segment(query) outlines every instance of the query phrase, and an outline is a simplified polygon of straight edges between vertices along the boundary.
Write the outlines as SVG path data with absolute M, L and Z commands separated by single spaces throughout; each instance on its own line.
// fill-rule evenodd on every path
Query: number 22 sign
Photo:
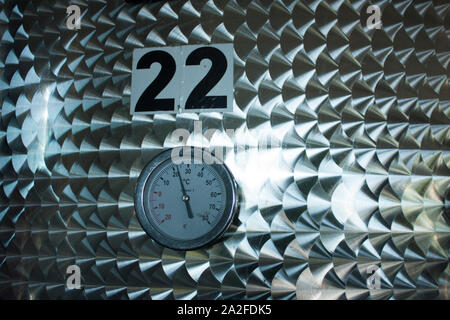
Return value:
M 173 47 L 159 47 L 139 49 L 134 49 L 133 58 L 131 106 L 130 114 L 147 114 L 185 112 L 221 112 L 232 111 L 233 101 L 233 44 L 215 44 L 213 45 L 192 45 Z

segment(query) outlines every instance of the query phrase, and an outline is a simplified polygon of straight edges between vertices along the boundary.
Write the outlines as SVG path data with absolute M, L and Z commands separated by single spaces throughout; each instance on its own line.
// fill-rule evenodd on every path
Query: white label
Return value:
M 133 59 L 131 106 L 130 110 L 131 114 L 145 114 L 187 112 L 221 112 L 232 111 L 233 105 L 233 44 L 216 44 L 214 45 L 192 45 L 176 47 L 159 47 L 134 50 Z

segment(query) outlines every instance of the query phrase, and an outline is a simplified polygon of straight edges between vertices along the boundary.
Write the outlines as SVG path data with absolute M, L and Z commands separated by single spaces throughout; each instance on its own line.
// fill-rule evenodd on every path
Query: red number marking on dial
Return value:
M 171 220 L 171 214 L 166 214 L 165 217 L 160 223 L 161 224 L 166 221 Z

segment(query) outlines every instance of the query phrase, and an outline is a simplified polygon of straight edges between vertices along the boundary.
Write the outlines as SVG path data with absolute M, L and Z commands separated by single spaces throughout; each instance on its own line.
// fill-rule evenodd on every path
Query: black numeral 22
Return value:
M 227 96 L 206 96 L 210 91 L 223 77 L 227 69 L 227 61 L 225 56 L 219 49 L 212 47 L 202 47 L 193 51 L 188 57 L 186 61 L 186 66 L 199 65 L 203 59 L 209 59 L 212 63 L 210 70 L 202 80 L 198 83 L 189 96 L 186 101 L 185 109 L 191 110 L 198 109 L 225 109 L 227 106 Z M 149 69 L 153 63 L 159 63 L 161 66 L 161 71 L 152 83 L 146 89 L 138 100 L 134 112 L 174 111 L 174 103 L 175 99 L 155 99 L 158 95 L 170 82 L 175 74 L 176 68 L 176 64 L 174 59 L 169 53 L 160 50 L 150 52 L 144 55 L 139 61 L 137 65 L 137 69 Z

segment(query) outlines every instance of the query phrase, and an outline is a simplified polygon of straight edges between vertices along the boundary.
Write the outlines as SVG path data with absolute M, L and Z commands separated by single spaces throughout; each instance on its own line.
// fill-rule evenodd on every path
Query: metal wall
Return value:
M 330 299 L 368 299 L 448 298 L 449 217 L 445 210 L 445 194 L 450 184 L 450 94 L 448 82 L 450 54 L 450 18 L 448 1 L 380 1 L 383 28 L 370 30 L 366 27 L 368 1 L 247 1 L 241 0 L 177 1 L 129 4 L 121 0 L 86 0 L 70 1 L 0 0 L 0 87 L 1 101 L 0 138 L 0 297 L 22 299 L 69 298 L 92 299 L 189 299 L 193 298 Z M 229 147 L 228 164 L 241 187 L 243 197 L 238 222 L 226 240 L 206 250 L 179 252 L 162 248 L 149 239 L 136 220 L 133 201 L 135 182 L 146 161 L 163 149 L 177 144 L 170 137 L 175 128 L 193 129 L 194 120 L 201 120 L 204 128 L 218 128 L 209 145 Z M 147 116 L 129 116 L 132 54 L 133 48 L 200 43 L 233 43 L 235 50 L 234 75 L 235 87 L 234 112 L 222 114 L 214 113 Z M 83 13 L 80 31 L 66 29 L 66 8 L 71 4 L 79 5 Z M 81 268 L 82 289 L 66 289 L 67 266 L 76 264 Z M 268 137 L 278 142 L 270 150 L 261 147 Z M 370 278 L 376 268 L 380 287 L 374 289 Z M 234 137 L 226 136 L 225 129 L 235 129 Z M 194 136 L 188 144 L 197 144 Z

